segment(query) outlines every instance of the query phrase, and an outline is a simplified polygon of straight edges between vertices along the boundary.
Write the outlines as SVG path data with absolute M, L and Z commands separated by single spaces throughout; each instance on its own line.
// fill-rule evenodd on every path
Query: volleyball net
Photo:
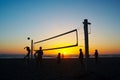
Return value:
M 78 34 L 77 29 L 75 29 L 70 31 L 54 36 L 49 38 L 34 42 L 34 51 L 39 50 L 40 45 L 42 47 L 44 51 L 49 50 L 53 50 L 57 49 L 68 48 L 78 46 Z

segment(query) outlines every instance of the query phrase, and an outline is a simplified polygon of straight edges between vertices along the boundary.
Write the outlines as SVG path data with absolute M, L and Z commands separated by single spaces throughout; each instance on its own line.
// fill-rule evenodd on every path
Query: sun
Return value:
M 65 56 L 67 54 L 65 50 L 63 53 Z
M 62 59 L 63 58 L 68 58 L 70 54 L 70 51 L 67 49 L 61 49 L 60 51 Z
M 68 49 L 62 49 L 61 48 L 60 53 L 66 55 L 70 53 L 66 50 Z

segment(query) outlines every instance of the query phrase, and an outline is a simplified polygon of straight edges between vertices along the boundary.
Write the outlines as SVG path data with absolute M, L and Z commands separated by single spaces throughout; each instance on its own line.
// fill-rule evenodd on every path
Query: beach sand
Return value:
M 43 59 L 43 63 L 39 65 L 37 65 L 34 59 L 30 61 L 29 65 L 26 60 L 22 59 L 0 59 L 0 80 L 120 80 L 120 58 L 99 58 L 98 62 L 97 64 L 93 58 L 91 60 L 90 58 L 87 66 L 86 68 L 85 61 L 85 59 L 83 64 L 80 64 L 80 61 L 77 59 L 63 59 L 61 64 L 57 64 L 57 63 L 56 59 Z

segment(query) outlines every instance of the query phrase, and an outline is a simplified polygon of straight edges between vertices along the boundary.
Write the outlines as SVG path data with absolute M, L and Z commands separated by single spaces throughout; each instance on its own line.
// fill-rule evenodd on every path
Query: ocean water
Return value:
M 24 58 L 25 55 L 21 55 L 13 54 L 12 55 L 8 54 L 0 54 L 0 58 Z
M 25 55 L 21 54 L 17 55 L 18 54 L 10 54 L 12 55 L 8 54 L 0 54 L 0 58 L 5 58 L 9 59 L 16 58 L 24 58 Z M 115 57 L 120 58 L 120 54 L 111 54 L 107 55 L 99 55 L 100 58 L 109 57 L 110 58 Z M 52 58 L 56 58 L 56 56 L 46 55 L 44 55 L 43 58 L 48 59 Z M 78 58 L 78 55 L 72 55 L 67 58 Z M 94 58 L 94 56 L 92 55 L 90 55 L 90 58 Z M 85 56 L 84 57 L 85 59 Z
M 25 57 L 25 55 L 21 54 L 16 55 L 18 54 L 10 54 L 12 55 L 8 54 L 0 54 L 0 58 L 2 59 L 5 58 L 10 59 L 17 58 L 21 58 L 21 59 Z M 52 58 L 56 58 L 56 56 L 45 55 L 45 56 L 42 57 L 46 59 Z

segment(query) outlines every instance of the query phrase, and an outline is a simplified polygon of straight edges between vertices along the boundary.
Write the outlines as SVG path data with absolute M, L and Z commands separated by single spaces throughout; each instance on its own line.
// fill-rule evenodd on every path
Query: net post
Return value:
M 33 57 L 33 40 L 31 40 L 31 60 Z
M 86 61 L 85 59 L 86 63 L 85 62 L 86 66 L 85 65 L 86 68 L 86 72 L 88 69 L 88 65 L 89 53 L 89 42 L 88 29 L 88 24 L 92 24 L 90 23 L 89 23 L 87 19 L 84 19 L 84 23 L 83 21 L 84 27 L 84 32 L 85 44 L 85 57 Z

